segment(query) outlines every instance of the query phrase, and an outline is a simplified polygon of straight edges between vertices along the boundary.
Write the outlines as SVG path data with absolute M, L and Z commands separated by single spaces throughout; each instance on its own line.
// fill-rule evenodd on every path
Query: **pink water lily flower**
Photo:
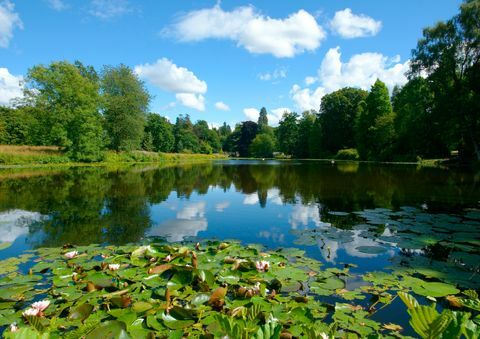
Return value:
M 256 267 L 257 271 L 261 272 L 265 272 L 268 271 L 270 265 L 268 261 L 263 261 L 263 260 L 261 261 L 257 261 L 256 263 Z
M 14 323 L 10 324 L 10 330 L 11 332 L 15 332 L 18 331 L 19 328 L 18 327 L 16 324 L 17 323 Z
M 64 255 L 67 259 L 71 259 L 77 256 L 78 255 L 78 251 L 71 251 L 64 254 Z
M 168 262 L 169 262 L 174 258 L 170 255 L 171 254 L 167 255 L 168 256 L 164 258 L 163 261 Z
M 120 264 L 109 264 L 108 266 L 109 270 L 114 271 L 118 270 L 120 268 Z
M 25 310 L 22 314 L 24 317 L 31 316 L 39 316 L 40 312 L 38 309 L 33 308 L 29 308 Z
M 40 311 L 41 312 L 42 312 L 50 305 L 50 301 L 48 300 L 42 300 L 44 301 L 39 301 L 32 304 L 31 307 Z

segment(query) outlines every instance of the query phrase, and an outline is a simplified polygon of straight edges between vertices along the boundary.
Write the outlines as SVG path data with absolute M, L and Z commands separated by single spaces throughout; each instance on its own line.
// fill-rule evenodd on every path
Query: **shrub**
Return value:
M 335 157 L 335 159 L 342 160 L 359 160 L 359 155 L 357 149 L 343 149 L 338 151 Z

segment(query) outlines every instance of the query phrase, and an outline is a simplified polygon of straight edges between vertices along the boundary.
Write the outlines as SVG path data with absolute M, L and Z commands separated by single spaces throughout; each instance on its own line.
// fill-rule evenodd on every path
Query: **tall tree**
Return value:
M 386 160 L 391 154 L 395 139 L 394 119 L 395 117 L 392 107 L 388 90 L 385 84 L 378 79 L 372 86 L 370 92 L 366 98 L 365 105 L 359 104 L 360 111 L 356 128 L 358 150 L 361 158 L 372 160 Z
M 298 124 L 299 132 L 297 147 L 296 155 L 300 158 L 314 158 L 316 149 L 315 142 L 316 144 L 316 125 L 317 115 L 310 111 L 304 111 Z
M 128 151 L 140 148 L 143 137 L 146 115 L 150 100 L 150 96 L 143 83 L 129 67 L 122 64 L 116 67 L 106 66 L 103 71 L 102 82 L 102 91 L 105 106 L 104 108 L 105 124 L 110 140 L 110 147 L 115 150 L 124 150 Z
M 172 152 L 174 145 L 174 141 L 173 128 L 169 121 L 165 118 L 155 113 L 151 113 L 147 115 L 147 121 L 145 129 L 145 135 L 151 135 L 151 142 L 153 150 L 157 152 Z
M 260 130 L 267 126 L 268 126 L 268 122 L 267 111 L 265 107 L 262 107 L 259 114 L 258 122 L 257 122 L 260 129 Z
M 435 26 L 424 29 L 423 38 L 419 40 L 411 60 L 411 77 L 427 74 L 432 84 L 436 102 L 435 112 L 437 121 L 442 124 L 446 136 L 457 140 L 451 147 L 457 148 L 464 159 L 480 158 L 480 87 L 479 83 L 480 59 L 480 31 L 479 27 L 480 9 L 480 0 L 465 0 L 460 7 L 460 13 L 446 22 L 439 22 Z
M 79 61 L 73 65 L 64 61 L 51 63 L 48 67 L 41 65 L 35 66 L 29 70 L 25 89 L 26 105 L 32 105 L 38 113 L 39 122 L 38 126 L 43 137 L 42 144 L 64 146 L 68 154 L 73 160 L 82 161 L 96 161 L 102 157 L 103 141 L 103 133 L 101 123 L 101 117 L 99 113 L 100 102 L 98 78 L 93 68 L 83 66 Z
M 253 140 L 250 146 L 250 152 L 251 156 L 259 158 L 268 158 L 272 157 L 275 149 L 275 142 L 272 136 L 268 134 L 263 133 L 257 135 Z
M 241 157 L 246 157 L 250 155 L 249 149 L 251 144 L 253 140 L 256 136 L 258 132 L 258 124 L 254 122 L 250 121 L 246 121 L 241 124 L 240 133 L 238 141 L 238 152 Z
M 290 113 L 285 112 L 283 116 L 279 123 L 278 127 L 276 130 L 279 149 L 282 152 L 288 155 L 297 156 L 298 151 L 299 129 L 297 120 L 298 118 L 298 114 L 294 112 Z
M 177 119 L 174 127 L 175 147 L 175 152 L 200 153 L 200 142 L 198 138 L 195 134 L 193 129 L 193 125 L 190 119 L 189 115 L 184 116 L 180 115 Z
M 358 110 L 358 106 L 360 102 L 366 99 L 368 92 L 360 89 L 346 87 L 329 94 L 325 95 L 322 99 L 319 115 L 322 127 L 322 137 L 321 141 L 322 149 L 327 155 L 335 155 L 340 149 L 355 148 L 354 124 Z

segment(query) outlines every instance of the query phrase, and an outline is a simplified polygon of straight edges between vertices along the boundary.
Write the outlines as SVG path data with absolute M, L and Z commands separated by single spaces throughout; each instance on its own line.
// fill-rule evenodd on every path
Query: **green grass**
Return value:
M 22 146 L 0 145 L 0 166 L 46 165 L 70 165 L 79 164 L 70 160 L 60 148 L 48 146 Z M 109 151 L 105 151 L 104 161 L 93 164 L 139 163 L 151 163 L 167 161 L 188 161 L 205 160 L 224 159 L 228 156 L 221 154 L 188 154 L 166 153 L 161 153 L 141 151 L 121 152 Z

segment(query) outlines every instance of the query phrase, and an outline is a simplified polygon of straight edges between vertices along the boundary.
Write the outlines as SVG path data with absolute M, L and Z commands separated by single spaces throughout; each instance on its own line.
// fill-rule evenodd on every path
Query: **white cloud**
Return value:
M 218 110 L 225 111 L 229 111 L 230 109 L 230 107 L 226 104 L 223 102 L 220 101 L 215 103 L 215 108 Z
M 220 202 L 215 205 L 215 208 L 217 212 L 222 212 L 227 208 L 230 206 L 230 202 L 226 201 L 222 202 Z
M 318 79 L 316 77 L 308 76 L 307 76 L 304 81 L 307 86 L 309 86 L 315 83 Z
M 15 28 L 23 29 L 23 24 L 18 14 L 19 13 L 14 12 L 14 4 L 8 0 L 7 0 L 0 3 L 0 47 L 7 48 L 13 36 L 13 32 Z
M 183 106 L 195 109 L 199 111 L 205 111 L 205 100 L 204 96 L 200 94 L 190 93 L 176 93 L 176 98 Z
M 252 121 L 257 122 L 259 117 L 259 110 L 255 108 L 246 108 L 242 110 L 244 114 L 247 118 L 247 119 Z
M 157 60 L 154 64 L 147 63 L 143 65 L 139 65 L 135 67 L 135 71 L 141 78 L 145 79 L 154 85 L 164 90 L 177 93 L 191 93 L 204 94 L 207 90 L 207 86 L 206 82 L 198 79 L 194 73 L 186 68 L 178 66 L 166 58 L 162 58 Z
M 151 64 L 147 63 L 142 65 L 137 65 L 134 69 L 136 73 L 140 78 L 145 79 L 153 85 L 163 90 L 176 93 L 176 99 L 183 105 L 201 111 L 205 111 L 205 98 L 202 94 L 206 93 L 207 89 L 207 85 L 205 81 L 199 80 L 194 73 L 186 68 L 178 66 L 166 58 L 162 58 Z
M 296 229 L 300 226 L 304 226 L 305 229 L 311 223 L 318 227 L 322 224 L 321 221 L 319 207 L 317 204 L 313 204 L 303 205 L 299 204 L 295 205 L 290 214 L 289 218 L 289 222 L 292 228 L 292 229 Z
M 205 214 L 206 203 L 205 201 L 201 201 L 199 202 L 191 203 L 187 204 L 178 212 L 177 213 L 177 218 L 180 219 L 192 220 L 198 218 L 203 218 Z
M 331 29 L 337 34 L 344 38 L 348 39 L 353 38 L 373 36 L 377 34 L 380 30 L 382 26 L 382 21 L 377 21 L 370 17 L 362 14 L 357 15 L 352 13 L 351 8 L 347 8 L 336 12 L 333 19 L 331 20 L 330 25 Z
M 68 8 L 68 7 L 64 1 L 60 0 L 48 0 L 49 6 L 53 9 L 57 11 L 62 11 Z
M 22 210 L 8 210 L 8 211 L 0 213 L 0 238 L 2 242 L 13 242 L 19 237 L 28 235 L 29 229 L 28 227 L 31 223 L 42 220 L 43 216 L 39 213 Z
M 122 16 L 123 15 L 132 11 L 129 2 L 126 0 L 92 0 L 91 3 L 89 13 L 90 14 L 98 18 L 103 20 L 107 20 Z
M 312 51 L 318 48 L 326 35 L 324 31 L 312 15 L 304 10 L 300 10 L 283 19 L 276 19 L 260 14 L 251 6 L 239 7 L 231 11 L 225 11 L 217 5 L 211 8 L 192 11 L 183 16 L 171 27 L 163 32 L 176 36 L 181 41 L 199 41 L 211 38 L 218 39 L 230 39 L 250 52 L 257 54 L 271 54 L 277 57 L 292 57 L 305 51 Z
M 10 74 L 8 68 L 0 68 L 0 105 L 8 105 L 13 98 L 19 98 L 23 96 L 23 88 L 22 84 L 23 78 L 22 76 L 17 76 Z
M 286 78 L 287 74 L 287 70 L 284 68 L 278 68 L 280 69 L 276 69 L 272 72 L 260 73 L 258 76 L 260 80 L 265 81 L 275 80 L 279 79 Z
M 285 107 L 281 107 L 279 108 L 273 109 L 268 112 L 267 111 L 267 115 L 268 121 L 270 126 L 277 126 L 282 117 L 285 112 L 291 112 L 291 109 Z M 257 122 L 259 117 L 259 110 L 255 108 L 245 108 L 243 111 L 247 119 L 251 121 Z
M 183 241 L 185 237 L 196 237 L 200 231 L 206 231 L 208 227 L 208 221 L 204 218 L 190 220 L 186 219 L 173 219 L 167 220 L 159 225 L 153 227 L 148 231 L 147 236 L 155 236 L 166 237 L 167 240 L 171 242 L 176 242 Z
M 302 88 L 296 84 L 291 89 L 290 94 L 297 106 L 302 110 L 319 109 L 322 97 L 327 94 L 344 87 L 356 87 L 368 90 L 378 78 L 385 83 L 391 91 L 395 85 L 402 85 L 406 83 L 407 79 L 405 75 L 409 68 L 409 59 L 401 64 L 399 56 L 389 58 L 379 53 L 364 53 L 353 55 L 348 62 L 342 63 L 341 58 L 340 48 L 336 47 L 329 50 L 326 54 L 318 71 L 318 79 L 319 85 L 316 89 Z

